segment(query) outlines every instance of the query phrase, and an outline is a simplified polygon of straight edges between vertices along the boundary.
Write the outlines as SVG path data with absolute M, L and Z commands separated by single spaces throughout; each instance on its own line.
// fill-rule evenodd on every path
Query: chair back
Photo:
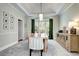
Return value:
M 31 49 L 38 50 L 42 50 L 44 46 L 43 43 L 43 38 L 41 37 L 32 37 L 30 38 L 29 47 Z

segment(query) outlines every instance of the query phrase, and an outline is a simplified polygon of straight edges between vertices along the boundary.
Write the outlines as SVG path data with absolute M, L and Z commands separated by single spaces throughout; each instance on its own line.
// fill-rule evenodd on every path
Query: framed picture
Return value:
M 12 15 L 10 15 L 10 23 L 14 23 L 14 16 Z
M 6 24 L 10 23 L 9 22 L 9 21 L 8 17 L 4 17 L 3 19 L 3 23 Z
M 3 15 L 4 17 L 8 17 L 9 16 L 8 12 L 4 11 L 3 10 Z
M 3 24 L 3 29 L 5 30 L 9 30 L 9 25 L 7 24 Z
M 13 30 L 14 28 L 14 24 L 10 24 L 10 30 Z
M 10 15 L 10 30 L 14 30 L 14 16 L 12 15 Z

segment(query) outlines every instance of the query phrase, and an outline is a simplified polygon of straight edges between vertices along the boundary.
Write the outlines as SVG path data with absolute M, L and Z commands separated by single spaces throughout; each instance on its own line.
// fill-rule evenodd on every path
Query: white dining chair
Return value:
M 44 47 L 43 42 L 43 38 L 41 37 L 30 37 L 29 40 L 30 40 L 29 43 L 30 55 L 31 56 L 32 51 L 35 50 L 40 50 L 41 52 L 41 57 L 43 52 Z

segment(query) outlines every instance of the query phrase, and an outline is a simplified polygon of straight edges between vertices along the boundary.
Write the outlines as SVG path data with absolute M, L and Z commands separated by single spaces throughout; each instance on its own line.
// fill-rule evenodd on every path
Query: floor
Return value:
M 15 45 L 0 52 L 0 56 L 29 56 L 28 42 L 29 41 L 26 40 L 22 41 Z M 48 43 L 48 52 L 47 53 L 43 53 L 43 56 L 78 56 L 79 54 L 75 53 L 70 53 L 62 47 L 54 40 L 49 40 Z M 40 56 L 40 51 L 33 51 L 32 54 L 32 56 Z

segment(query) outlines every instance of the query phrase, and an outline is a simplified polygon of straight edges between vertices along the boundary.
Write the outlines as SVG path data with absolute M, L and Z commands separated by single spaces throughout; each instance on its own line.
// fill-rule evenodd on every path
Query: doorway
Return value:
M 23 34 L 22 35 L 23 32 L 23 21 L 19 19 L 18 20 L 18 42 L 23 40 L 23 36 L 22 38 Z

